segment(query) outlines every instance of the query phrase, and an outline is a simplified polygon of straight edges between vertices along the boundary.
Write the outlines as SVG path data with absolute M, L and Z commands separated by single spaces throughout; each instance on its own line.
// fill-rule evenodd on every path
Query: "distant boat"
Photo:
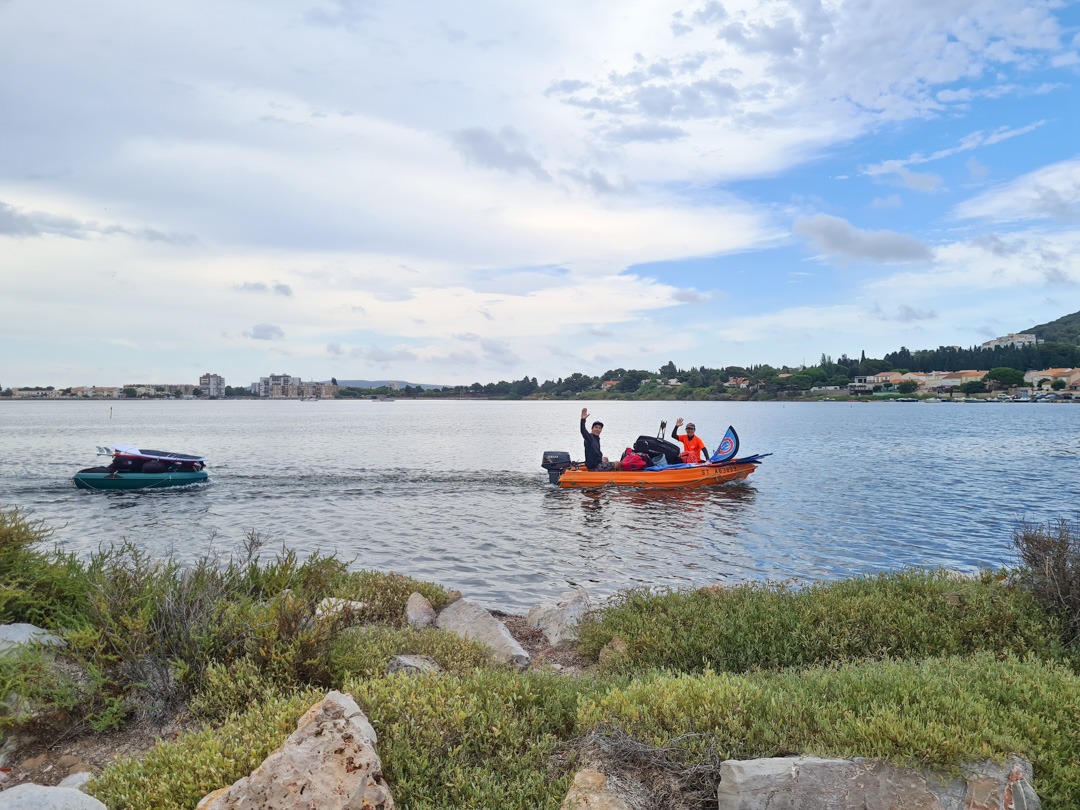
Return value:
M 109 447 L 97 447 L 98 455 L 112 456 L 112 461 L 109 465 L 83 469 L 74 475 L 73 482 L 77 488 L 96 490 L 133 490 L 156 489 L 184 486 L 206 482 L 209 478 L 204 468 L 208 459 L 202 456 L 154 450 L 139 449 L 121 445 Z

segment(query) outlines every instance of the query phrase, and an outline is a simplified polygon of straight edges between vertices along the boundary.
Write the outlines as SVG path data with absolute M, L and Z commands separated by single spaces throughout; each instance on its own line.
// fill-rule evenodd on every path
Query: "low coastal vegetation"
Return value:
M 28 647 L 0 656 L 0 735 L 17 731 L 47 740 L 124 728 L 148 717 L 184 716 L 188 732 L 108 767 L 88 789 L 111 808 L 190 808 L 205 794 L 250 772 L 291 733 L 300 715 L 330 687 L 346 691 L 360 704 L 379 736 L 378 751 L 399 808 L 558 808 L 582 752 L 602 750 L 607 760 L 675 787 L 702 807 L 714 807 L 719 764 L 723 759 L 802 754 L 888 758 L 895 763 L 953 769 L 968 761 L 1020 754 L 1034 765 L 1034 784 L 1047 809 L 1080 807 L 1080 536 L 1068 523 L 1019 526 L 1015 535 L 1017 569 L 965 578 L 941 572 L 906 571 L 811 585 L 763 584 L 681 591 L 627 591 L 589 616 L 579 629 L 578 651 L 591 664 L 583 675 L 545 669 L 520 673 L 494 663 L 477 644 L 438 630 L 408 628 L 404 604 L 415 590 L 438 608 L 449 600 L 443 588 L 397 574 L 349 570 L 348 562 L 320 555 L 301 560 L 289 549 L 268 550 L 255 532 L 231 555 L 208 554 L 192 563 L 151 559 L 133 545 L 124 543 L 82 560 L 48 548 L 49 529 L 13 511 L 0 511 L 0 623 L 30 622 L 65 639 L 64 648 Z M 386 674 L 388 662 L 397 654 L 423 654 L 437 661 L 444 672 L 427 675 Z

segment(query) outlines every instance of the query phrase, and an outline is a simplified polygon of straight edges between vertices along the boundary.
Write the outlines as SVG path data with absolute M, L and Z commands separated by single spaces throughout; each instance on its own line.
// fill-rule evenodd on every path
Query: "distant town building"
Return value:
M 1066 368 L 1052 368 L 1050 369 L 1027 371 L 1024 376 L 1025 383 L 1038 387 L 1040 381 L 1047 380 L 1050 384 L 1059 379 L 1064 380 L 1066 387 L 1072 390 L 1080 389 L 1080 369 Z
M 256 392 L 260 397 L 277 399 L 284 398 L 299 398 L 302 379 L 286 374 L 273 374 L 267 377 L 260 378 Z
M 1009 334 L 981 344 L 980 348 L 985 349 L 992 349 L 998 347 L 1011 347 L 1018 348 L 1027 345 L 1037 345 L 1038 339 L 1035 334 L 1022 333 L 1024 334 Z
M 301 377 L 296 377 L 286 374 L 281 374 L 260 378 L 259 382 L 251 384 L 250 389 L 260 397 L 274 399 L 312 399 L 331 398 L 335 397 L 339 387 L 331 383 L 326 383 L 313 381 L 304 382 Z
M 136 397 L 161 398 L 192 398 L 195 390 L 198 386 L 188 383 L 178 384 L 125 383 L 119 390 L 118 396 L 123 396 L 124 389 L 134 389 Z
M 75 397 L 96 398 L 118 398 L 120 389 L 115 387 L 81 386 L 71 388 L 71 395 Z
M 225 383 L 224 378 L 217 374 L 209 373 L 205 373 L 199 379 L 199 387 L 204 395 L 208 397 L 223 397 L 225 394 Z

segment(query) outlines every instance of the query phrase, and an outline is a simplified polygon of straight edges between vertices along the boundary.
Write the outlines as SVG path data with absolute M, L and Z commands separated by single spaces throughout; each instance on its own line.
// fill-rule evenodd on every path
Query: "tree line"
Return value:
M 678 368 L 671 360 L 657 370 L 614 368 L 596 376 L 576 372 L 566 377 L 541 382 L 530 376 L 515 380 L 427 389 L 415 385 L 392 391 L 388 388 L 339 390 L 338 396 L 363 396 L 383 394 L 423 398 L 474 398 L 497 399 L 606 397 L 632 399 L 653 399 L 774 398 L 799 394 L 815 387 L 845 387 L 856 378 L 885 372 L 982 370 L 990 373 L 990 382 L 1006 385 L 1022 385 L 1024 371 L 1032 369 L 1080 366 L 1080 346 L 1054 343 L 1016 348 L 997 347 L 993 349 L 944 347 L 913 352 L 903 348 L 882 358 L 867 358 L 863 352 L 857 360 L 844 354 L 835 359 L 823 353 L 817 365 L 806 367 L 775 367 L 768 365 Z M 917 387 L 913 381 L 896 386 L 897 393 L 910 393 Z M 969 385 L 972 393 L 984 388 Z
M 692 399 L 740 397 L 766 399 L 801 392 L 820 386 L 846 387 L 856 376 L 869 376 L 888 371 L 913 372 L 976 370 L 997 372 L 992 379 L 1002 376 L 1000 369 L 1015 371 L 1021 381 L 1025 370 L 1080 367 L 1080 346 L 1064 343 L 1048 342 L 1018 347 L 971 348 L 949 347 L 911 351 L 904 347 L 879 359 L 866 357 L 863 352 L 857 360 L 844 354 L 835 360 L 823 353 L 817 365 L 806 367 L 775 367 L 768 365 L 678 368 L 671 360 L 656 370 L 612 368 L 597 376 L 580 373 L 541 382 L 534 376 L 513 380 L 429 389 L 410 385 L 395 390 L 385 386 L 367 389 L 345 387 L 338 390 L 337 397 L 397 396 L 423 398 L 479 398 L 502 399 L 544 398 L 577 398 L 583 395 L 639 399 Z M 225 386 L 225 398 L 258 397 L 249 388 Z M 13 396 L 10 387 L 0 395 Z M 50 387 L 18 390 L 54 390 Z M 999 382 L 1016 378 L 1007 374 Z M 126 397 L 136 393 L 125 389 Z

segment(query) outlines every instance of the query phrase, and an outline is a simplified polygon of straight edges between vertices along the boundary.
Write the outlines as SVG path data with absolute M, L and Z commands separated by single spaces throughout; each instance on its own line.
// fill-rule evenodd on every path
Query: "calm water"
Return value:
M 773 452 L 747 483 L 700 492 L 563 491 L 552 488 L 539 464 L 544 450 L 569 450 L 575 459 L 584 456 L 578 429 L 581 402 L 398 402 L 341 401 L 226 402 L 222 401 L 11 402 L 0 404 L 0 507 L 16 507 L 54 527 L 53 542 L 83 555 L 120 538 L 191 559 L 210 547 L 231 552 L 249 529 L 304 552 L 333 552 L 356 567 L 393 570 L 455 588 L 493 608 L 518 611 L 569 588 L 583 585 L 598 597 L 635 585 L 685 586 L 764 579 L 813 580 L 911 566 L 941 566 L 968 571 L 1012 563 L 1011 533 L 1018 520 L 1077 518 L 1080 406 L 1046 404 L 782 403 L 585 403 L 604 424 L 604 451 L 615 457 L 640 434 L 655 433 L 661 420 L 693 420 L 711 448 L 732 423 L 742 439 L 740 454 Z M 187 491 L 104 493 L 75 490 L 71 473 L 97 463 L 94 446 L 114 443 L 207 454 L 212 483 Z

